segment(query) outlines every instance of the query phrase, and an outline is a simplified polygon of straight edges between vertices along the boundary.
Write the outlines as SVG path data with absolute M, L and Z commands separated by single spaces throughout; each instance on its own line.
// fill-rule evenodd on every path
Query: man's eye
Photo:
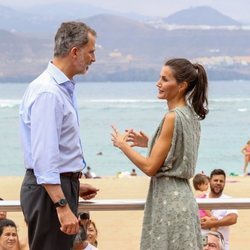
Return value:
M 209 243 L 208 246 L 211 247 L 215 247 L 217 246 L 213 243 Z

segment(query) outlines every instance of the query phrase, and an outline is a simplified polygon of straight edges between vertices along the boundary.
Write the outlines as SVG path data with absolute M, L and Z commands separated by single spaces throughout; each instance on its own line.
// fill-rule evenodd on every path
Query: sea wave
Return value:
M 84 102 L 94 102 L 101 103 L 99 102 L 116 103 L 158 103 L 165 102 L 165 100 L 151 99 L 90 99 L 88 100 L 81 100 Z M 238 97 L 240 98 L 213 98 L 209 99 L 209 101 L 214 102 L 246 102 L 250 101 L 250 98 L 242 98 Z
M 137 105 L 138 107 L 142 104 L 149 104 L 149 105 L 153 104 L 159 105 L 157 104 L 165 103 L 165 100 L 151 99 L 83 99 L 79 98 L 78 101 L 78 106 L 79 108 L 83 108 L 92 104 L 104 104 L 108 106 L 114 106 L 116 105 L 120 107 L 120 106 L 124 105 L 124 107 L 127 105 Z M 208 100 L 210 104 L 223 103 L 243 103 L 250 102 L 250 98 L 213 98 Z M 0 99 L 0 108 L 15 108 L 19 106 L 21 102 L 21 99 Z M 237 111 L 248 111 L 244 109 L 246 108 L 242 108 Z
M 162 101 L 155 99 L 157 100 L 151 99 L 94 99 L 90 100 L 83 101 L 85 102 L 90 102 L 103 103 L 107 102 L 105 103 L 158 103 L 162 102 Z
M 218 103 L 216 102 L 224 103 L 239 102 L 237 103 L 242 102 L 250 102 L 250 98 L 243 98 L 237 97 L 239 98 L 213 98 L 208 101 L 213 102 Z
M 14 108 L 19 106 L 21 102 L 21 100 L 19 99 L 0 99 L 0 108 Z
M 249 110 L 246 108 L 239 108 L 238 111 L 241 112 L 247 112 Z
M 152 107 L 150 108 L 159 107 L 157 106 L 163 102 L 163 101 L 152 99 L 93 99 L 89 100 L 78 100 L 78 107 L 79 109 L 90 108 L 97 108 L 108 109 L 113 108 L 111 109 L 122 108 L 140 108 Z

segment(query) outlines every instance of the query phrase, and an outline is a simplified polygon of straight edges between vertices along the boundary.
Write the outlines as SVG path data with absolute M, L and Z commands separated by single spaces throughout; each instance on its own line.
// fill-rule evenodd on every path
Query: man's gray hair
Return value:
M 87 236 L 86 229 L 84 227 L 80 226 L 79 231 L 76 235 L 74 241 L 75 245 L 76 244 L 82 243 L 87 240 Z
M 76 47 L 82 47 L 87 44 L 89 40 L 88 35 L 90 33 L 94 36 L 96 36 L 96 31 L 89 27 L 89 26 L 82 22 L 77 22 L 74 21 L 70 22 L 63 22 L 59 28 L 55 36 L 55 38 L 54 57 L 62 57 L 67 56 L 71 48 Z
M 218 231 L 210 231 L 205 234 L 207 235 L 212 235 L 218 238 L 219 240 L 219 244 L 220 250 L 224 250 L 225 248 L 225 243 L 223 235 Z

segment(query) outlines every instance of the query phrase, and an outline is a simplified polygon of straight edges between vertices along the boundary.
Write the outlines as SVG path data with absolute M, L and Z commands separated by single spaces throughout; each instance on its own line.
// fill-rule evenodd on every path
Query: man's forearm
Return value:
M 53 203 L 55 203 L 59 201 L 60 199 L 65 198 L 64 194 L 62 190 L 61 185 L 57 184 L 43 184 L 43 186 L 47 192 L 51 199 Z
M 214 223 L 214 227 L 218 227 L 229 226 L 234 224 L 238 221 L 237 220 L 238 215 L 236 214 L 230 214 L 228 215 L 223 218 L 213 222 Z

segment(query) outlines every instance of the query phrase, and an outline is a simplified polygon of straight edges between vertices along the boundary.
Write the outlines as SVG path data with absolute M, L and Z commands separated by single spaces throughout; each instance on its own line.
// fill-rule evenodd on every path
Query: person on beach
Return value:
M 224 240 L 223 235 L 219 232 L 209 231 L 204 235 L 206 238 L 206 242 L 203 246 L 203 250 L 211 250 L 209 249 L 216 250 L 224 250 Z
M 85 249 L 87 250 L 96 249 L 98 243 L 97 240 L 97 234 L 98 234 L 96 225 L 91 219 L 90 221 L 90 216 L 89 212 L 83 212 L 78 214 L 79 222 L 81 228 L 81 232 L 79 232 L 75 239 L 73 249 L 77 250 L 78 249 Z M 82 248 L 79 247 L 82 246 Z
M 79 213 L 78 214 L 78 218 L 80 226 L 86 227 L 87 224 L 90 219 L 90 215 L 89 212 L 81 212 Z
M 202 229 L 209 230 L 209 229 L 214 227 L 218 228 L 217 230 L 223 235 L 225 242 L 225 250 L 229 250 L 229 226 L 233 225 L 237 223 L 238 214 L 237 210 L 232 209 L 228 210 L 227 209 L 223 209 L 219 210 L 218 209 L 214 210 L 211 210 L 212 215 L 218 219 L 216 220 L 215 220 L 211 217 L 203 217 L 201 220 L 201 225 Z M 223 195 L 224 186 L 225 188 L 226 176 L 224 170 L 220 169 L 215 169 L 211 172 L 210 177 L 210 191 L 207 197 L 208 198 L 229 198 L 231 197 L 224 194 Z
M 119 148 L 139 169 L 151 178 L 148 195 L 145 206 L 143 226 L 140 249 L 143 250 L 147 249 L 154 250 L 164 249 L 165 250 L 198 250 L 202 249 L 202 240 L 199 217 L 198 216 L 198 207 L 188 180 L 193 177 L 195 172 L 200 136 L 200 124 L 199 120 L 204 120 L 208 112 L 207 105 L 207 87 L 208 85 L 206 72 L 202 65 L 192 63 L 186 59 L 182 58 L 177 58 L 166 61 L 160 72 L 160 78 L 156 85 L 158 89 L 158 99 L 166 100 L 168 110 L 166 114 L 163 118 L 149 146 L 149 153 L 146 158 L 132 148 L 133 146 L 148 147 L 148 137 L 142 132 L 138 133 L 131 129 L 121 133 L 113 125 L 112 140 L 114 146 Z
M 196 198 L 204 198 L 207 196 L 207 192 L 209 188 L 209 177 L 204 174 L 197 173 L 193 178 L 193 185 L 196 192 L 195 195 Z M 217 218 L 213 217 L 210 210 L 199 209 L 199 215 L 200 219 L 206 217 L 206 216 L 211 217 L 215 218 L 213 219 L 217 220 Z M 218 229 L 216 228 L 212 228 L 209 230 L 215 231 Z
M 98 250 L 98 249 L 87 241 L 86 238 L 85 228 L 82 226 L 80 226 L 80 229 L 74 240 L 73 249 L 74 250 Z
M 90 66 L 95 60 L 95 50 L 96 32 L 84 23 L 80 22 L 63 22 L 59 28 L 55 36 L 54 57 L 43 73 L 30 83 L 23 97 L 20 107 L 20 121 L 21 135 L 26 173 L 21 187 L 20 196 L 22 210 L 28 226 L 28 235 L 30 250 L 68 250 L 72 248 L 74 238 L 79 229 L 77 214 L 79 194 L 83 199 L 90 199 L 96 196 L 98 189 L 88 184 L 80 184 L 79 179 L 86 164 L 84 160 L 80 138 L 80 132 L 75 93 L 74 94 L 75 82 L 73 77 L 78 74 L 85 74 Z
M 130 173 L 130 176 L 137 176 L 136 170 L 133 168 Z
M 6 219 L 7 215 L 7 211 L 0 211 L 0 221 L 4 219 Z M 3 201 L 5 199 L 1 198 L 0 197 L 0 201 Z
M 87 166 L 87 170 L 84 174 L 85 178 L 96 178 L 97 177 L 95 173 L 91 171 L 91 167 L 89 166 Z
M 195 190 L 195 196 L 198 197 L 203 198 L 208 190 L 209 188 L 209 177 L 207 176 L 203 173 L 199 173 L 194 176 L 192 182 L 193 180 L 193 186 Z
M 98 246 L 98 240 L 97 242 L 98 232 L 97 227 L 94 221 L 93 220 L 89 220 L 86 225 L 87 237 L 87 241 L 92 245 L 96 247 Z
M 241 152 L 244 156 L 244 160 L 243 175 L 245 176 L 249 175 L 248 174 L 247 170 L 249 162 L 250 162 L 250 139 L 244 146 L 241 150 Z
M 4 219 L 0 221 L 0 250 L 20 250 L 19 245 L 17 232 L 17 228 L 15 223 L 14 222 L 14 221 L 8 219 Z

